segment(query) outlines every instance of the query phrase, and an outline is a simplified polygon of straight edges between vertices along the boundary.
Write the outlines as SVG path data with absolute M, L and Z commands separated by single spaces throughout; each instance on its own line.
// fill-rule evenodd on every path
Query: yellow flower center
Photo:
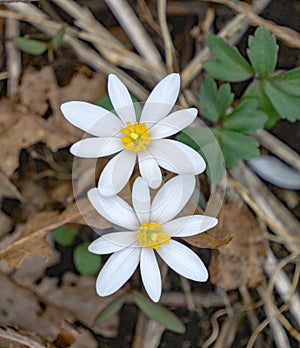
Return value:
M 170 236 L 171 235 L 161 232 L 163 231 L 163 227 L 155 222 L 152 222 L 148 223 L 144 223 L 139 229 L 137 233 L 137 236 L 141 247 L 143 247 L 155 249 L 159 250 L 161 249 L 160 244 L 169 244 Z
M 146 125 L 144 124 L 140 124 L 136 121 L 133 125 L 131 122 L 126 122 L 127 128 L 121 128 L 120 130 L 124 135 L 121 139 L 122 143 L 124 144 L 124 148 L 127 150 L 137 152 L 141 150 L 145 150 L 146 148 L 150 143 L 150 141 L 149 132 Z

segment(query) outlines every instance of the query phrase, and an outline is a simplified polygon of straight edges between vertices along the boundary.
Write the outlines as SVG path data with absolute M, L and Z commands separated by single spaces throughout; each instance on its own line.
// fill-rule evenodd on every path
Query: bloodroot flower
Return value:
M 98 185 L 101 195 L 108 196 L 115 194 L 121 191 L 128 181 L 133 171 L 136 162 L 138 159 L 140 174 L 151 188 L 158 188 L 162 181 L 162 175 L 159 166 L 178 174 L 198 174 L 204 171 L 205 163 L 201 156 L 193 149 L 177 141 L 169 139 L 163 139 L 178 132 L 189 125 L 197 117 L 197 109 L 193 108 L 187 109 L 181 109 L 170 114 L 169 113 L 173 108 L 178 96 L 180 85 L 180 75 L 173 73 L 164 78 L 152 91 L 144 105 L 139 120 L 130 95 L 124 84 L 114 75 L 108 75 L 108 93 L 113 106 L 118 116 L 99 106 L 79 101 L 73 101 L 62 104 L 61 109 L 67 120 L 77 127 L 95 136 L 94 138 L 88 138 L 75 143 L 71 148 L 71 153 L 76 156 L 90 158 L 101 157 L 118 153 L 106 166 L 101 174 Z
M 117 195 L 106 197 L 101 196 L 99 189 L 95 188 L 88 191 L 88 197 L 94 207 L 103 217 L 124 229 L 120 232 L 109 233 L 95 240 L 89 247 L 89 251 L 98 254 L 106 254 L 113 253 L 100 272 L 96 284 L 97 293 L 101 296 L 107 296 L 112 294 L 122 287 L 125 282 L 130 278 L 140 262 L 141 277 L 146 290 L 152 300 L 157 302 L 161 295 L 162 284 L 160 272 L 156 257 L 156 253 L 167 263 L 169 267 L 184 277 L 197 281 L 207 281 L 208 275 L 206 268 L 198 256 L 186 246 L 171 238 L 176 237 L 186 237 L 198 234 L 214 227 L 217 223 L 217 219 L 212 217 L 197 215 L 174 218 L 184 207 L 194 191 L 196 178 L 192 175 L 182 175 L 171 179 L 158 190 L 151 204 L 149 188 L 145 180 L 140 177 L 136 179 L 133 186 L 132 197 L 133 208 Z

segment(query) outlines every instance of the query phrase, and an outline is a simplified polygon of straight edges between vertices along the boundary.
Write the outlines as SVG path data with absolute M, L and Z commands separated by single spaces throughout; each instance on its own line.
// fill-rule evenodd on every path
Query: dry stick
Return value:
M 27 334 L 18 332 L 17 329 L 12 328 L 10 327 L 0 326 L 0 337 L 1 337 L 9 341 L 10 343 L 9 347 L 17 346 L 21 345 L 26 347 L 35 348 L 44 348 L 48 346 L 50 346 L 51 342 L 45 342 L 45 344 L 40 343 L 28 336 L 28 332 Z M 32 336 L 37 335 L 32 333 L 31 332 Z
M 77 39 L 73 37 L 68 34 L 64 35 L 64 42 L 68 43 L 71 46 L 78 56 L 81 59 L 90 66 L 97 70 L 101 71 L 106 74 L 111 73 L 118 75 L 136 97 L 142 100 L 146 99 L 148 92 L 138 83 L 127 74 L 124 72 L 100 57 L 95 51 L 87 46 Z M 7 7 L 20 13 L 26 17 L 29 13 L 30 16 L 37 17 L 41 19 L 45 19 L 45 14 L 38 9 L 34 6 L 29 4 L 20 3 L 18 4 L 7 4 Z M 34 25 L 42 31 L 49 35 L 54 35 L 56 31 L 46 25 L 34 23 Z M 6 11 L 2 11 L 2 13 Z
M 161 58 L 160 54 L 157 49 L 153 42 L 147 33 L 139 20 L 127 2 L 123 0 L 104 0 L 129 37 L 131 41 L 136 49 L 145 59 L 153 64 L 158 69 L 164 71 L 164 67 Z M 155 77 L 158 81 L 162 76 L 158 74 L 155 74 Z
M 11 18 L 7 18 L 5 22 L 6 26 L 5 25 L 6 53 L 6 60 L 9 77 L 8 78 L 8 86 L 7 84 L 8 95 L 10 96 L 16 93 L 19 82 L 19 79 L 21 71 L 21 53 L 17 48 L 12 41 L 14 37 L 19 36 L 19 21 Z
M 249 20 L 246 14 L 238 14 L 233 20 L 229 21 L 227 25 L 218 33 L 218 36 L 223 37 L 228 43 L 232 44 L 236 44 L 242 36 L 246 31 L 249 24 Z M 182 80 L 182 88 L 186 87 L 200 72 L 202 68 L 202 63 L 210 57 L 210 52 L 207 46 L 197 54 L 190 63 L 186 66 L 182 72 L 181 76 Z M 253 11 L 259 13 L 268 5 L 271 0 L 262 0 L 255 3 L 253 7 Z
M 236 167 L 236 168 L 230 171 L 231 175 L 242 185 L 236 184 L 235 186 L 242 195 L 244 199 L 246 198 L 248 204 L 252 202 L 251 206 L 259 216 L 263 218 L 269 226 L 274 232 L 284 236 L 287 239 L 285 244 L 288 249 L 293 252 L 299 252 L 299 244 L 293 238 L 293 236 L 298 237 L 299 235 L 300 225 L 296 218 L 291 213 L 276 197 L 267 187 L 244 163 L 240 161 Z
M 253 11 L 252 7 L 244 2 L 234 2 L 230 0 L 203 0 L 209 2 L 218 3 L 229 7 L 235 11 L 246 16 L 249 20 L 252 25 L 265 27 L 267 29 L 280 39 L 284 41 L 286 45 L 291 47 L 300 48 L 300 34 L 292 29 L 282 26 L 280 26 L 270 21 L 264 19 L 260 17 Z
M 292 254 L 288 257 L 283 260 L 279 263 L 277 262 L 276 258 L 271 250 L 268 250 L 268 254 L 264 266 L 265 271 L 268 275 L 270 279 L 267 289 L 267 295 L 271 296 L 273 285 L 274 284 L 277 291 L 284 302 L 289 302 L 289 309 L 296 321 L 298 326 L 300 326 L 300 298 L 298 293 L 296 293 L 291 296 L 291 291 L 292 285 L 287 275 L 282 269 L 285 265 L 293 260 L 299 256 L 299 252 Z
M 75 24 L 82 29 L 80 36 L 94 44 L 94 45 L 100 54 L 111 63 L 125 67 L 124 64 L 126 62 L 127 67 L 141 74 L 141 72 L 145 78 L 151 82 L 152 76 L 151 77 L 152 72 L 157 70 L 157 68 L 151 61 L 147 61 L 138 55 L 130 51 L 105 28 L 99 21 L 95 19 L 93 15 L 88 8 L 83 8 L 73 1 L 71 0 L 52 0 L 67 13 L 75 19 Z M 164 71 L 156 71 L 160 74 L 164 74 Z M 85 32 L 90 35 L 84 36 Z M 151 84 L 155 84 L 153 80 Z
M 157 2 L 157 7 L 158 19 L 164 44 L 165 56 L 166 63 L 168 72 L 170 73 L 174 71 L 174 63 L 175 51 L 170 33 L 168 27 L 166 15 L 166 10 L 167 4 L 166 0 L 161 0 Z
M 186 304 L 189 311 L 193 312 L 196 308 L 193 298 L 191 289 L 189 281 L 185 278 L 181 276 L 180 277 L 181 282 L 182 286 L 182 287 L 184 291 L 186 299 Z
M 268 132 L 264 130 L 261 129 L 256 132 L 254 136 L 259 141 L 262 146 L 280 158 L 285 162 L 299 171 L 300 171 L 300 158 L 299 154 L 277 138 Z

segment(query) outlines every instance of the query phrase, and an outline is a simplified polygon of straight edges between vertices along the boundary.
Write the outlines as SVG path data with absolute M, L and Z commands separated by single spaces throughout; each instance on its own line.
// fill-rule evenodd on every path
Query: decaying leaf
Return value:
M 209 268 L 210 272 L 210 281 L 213 283 L 226 290 L 232 290 L 244 285 L 251 287 L 256 287 L 264 281 L 263 268 L 262 269 L 263 259 L 266 255 L 265 245 L 263 236 L 264 230 L 258 226 L 255 217 L 251 212 L 247 206 L 238 200 L 233 199 L 222 206 L 223 224 L 222 230 L 218 230 L 223 239 L 227 236 L 232 236 L 232 240 L 229 244 L 221 246 L 217 251 L 213 251 L 211 263 Z
M 16 241 L 2 250 L 0 250 L 0 258 L 5 259 L 9 267 L 18 268 L 27 255 L 31 254 L 39 256 L 43 256 L 47 258 L 52 254 L 48 244 L 45 239 L 47 232 L 57 227 L 67 223 L 74 223 L 85 224 L 85 222 L 81 216 L 82 213 L 94 216 L 93 220 L 95 223 L 95 227 L 104 229 L 112 226 L 109 222 L 100 216 L 94 209 L 87 199 L 83 199 L 84 201 L 80 201 L 80 206 L 84 207 L 84 211 L 79 212 L 78 207 L 76 203 L 67 208 L 64 212 L 60 213 L 57 211 L 45 211 L 36 213 L 29 217 L 20 238 Z
M 15 186 L 4 174 L 0 172 L 0 199 L 3 197 L 7 197 L 16 198 L 20 200 L 22 200 L 22 196 L 18 189 Z

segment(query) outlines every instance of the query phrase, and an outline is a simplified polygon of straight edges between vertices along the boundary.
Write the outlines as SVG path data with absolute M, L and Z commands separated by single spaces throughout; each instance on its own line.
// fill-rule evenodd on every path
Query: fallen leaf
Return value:
M 223 223 L 222 230 L 219 230 L 221 237 L 232 236 L 232 240 L 229 244 L 220 246 L 219 249 L 212 252 L 212 259 L 209 267 L 210 275 L 210 281 L 214 284 L 225 290 L 232 290 L 244 285 L 253 288 L 257 287 L 264 281 L 263 268 L 263 260 L 266 255 L 265 245 L 263 236 L 265 231 L 259 227 L 255 217 L 248 207 L 240 201 L 236 199 L 232 199 L 222 206 Z M 217 229 L 214 233 L 218 233 Z
M 95 228 L 105 229 L 111 227 L 111 223 L 100 216 L 95 210 L 86 198 L 84 198 L 73 204 L 61 213 L 57 211 L 45 211 L 36 213 L 29 217 L 25 226 L 19 239 L 0 251 L 0 258 L 5 259 L 9 267 L 16 268 L 20 266 L 20 265 L 27 255 L 32 254 L 38 256 L 43 256 L 47 258 L 51 255 L 51 250 L 45 238 L 48 231 L 52 230 L 57 227 L 67 223 L 72 223 L 85 224 L 85 220 L 81 217 L 81 212 L 85 217 L 86 213 L 90 221 L 94 221 Z M 83 209 L 79 212 L 77 203 Z
M 7 215 L 0 210 L 0 238 L 8 233 L 12 230 L 14 223 L 12 219 Z

